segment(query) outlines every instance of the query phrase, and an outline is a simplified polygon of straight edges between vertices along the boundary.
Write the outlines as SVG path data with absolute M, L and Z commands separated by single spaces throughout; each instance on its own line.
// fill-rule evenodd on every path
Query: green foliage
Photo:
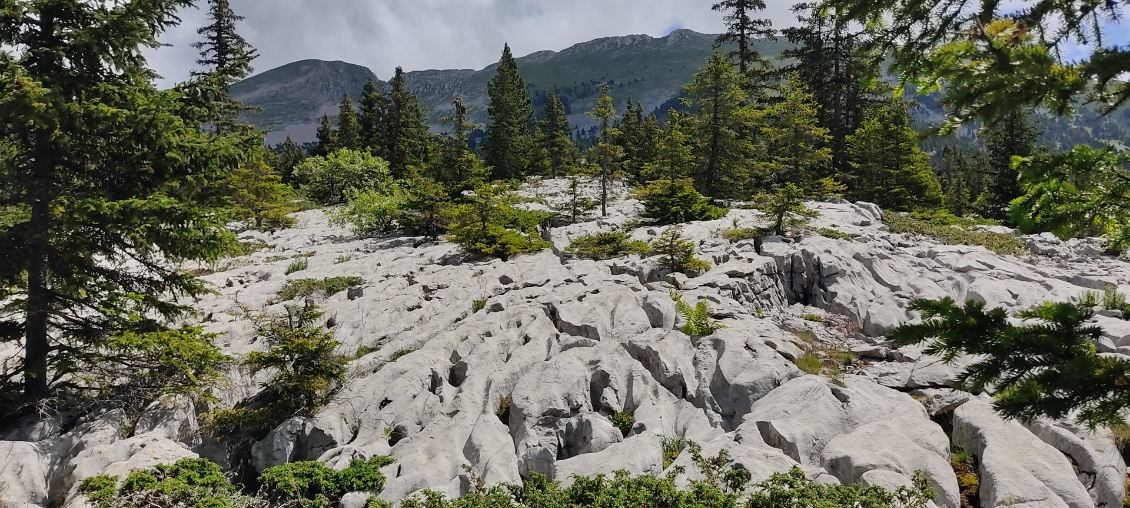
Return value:
M 1102 335 L 1101 328 L 1087 323 L 1095 315 L 1092 307 L 1078 303 L 1047 303 L 1019 313 L 1017 317 L 1028 320 L 1020 325 L 1011 324 L 1007 311 L 998 308 L 986 311 L 984 304 L 970 301 L 961 306 L 948 298 L 936 301 L 918 299 L 911 302 L 910 309 L 921 311 L 924 320 L 921 324 L 900 326 L 890 334 L 894 342 L 900 346 L 925 343 L 929 354 L 937 354 L 950 363 L 963 353 L 979 359 L 959 374 L 957 381 L 961 388 L 977 393 L 992 385 L 995 391 L 994 407 L 1006 417 L 1026 421 L 1039 416 L 1057 419 L 1072 417 L 1089 426 L 1124 424 L 1120 414 L 1130 403 L 1125 381 L 1130 372 L 1130 362 L 1098 354 L 1094 344 Z
M 712 334 L 719 329 L 726 328 L 726 325 L 711 320 L 709 308 L 706 302 L 701 300 L 696 303 L 693 307 L 683 301 L 678 293 L 671 291 L 671 297 L 676 302 L 676 307 L 685 320 L 685 323 L 681 331 L 685 334 L 691 337 L 696 338 L 707 336 Z
M 221 199 L 235 220 L 248 221 L 255 229 L 272 231 L 292 226 L 297 222 L 287 214 L 296 211 L 294 191 L 282 181 L 282 177 L 269 166 L 260 160 L 252 160 L 235 169 L 228 177 L 217 186 L 222 195 Z
M 610 419 L 614 427 L 621 431 L 622 436 L 626 437 L 629 435 L 634 424 L 634 418 L 631 413 L 623 412 L 619 412 L 611 415 Z
M 734 243 L 745 240 L 755 239 L 766 234 L 766 231 L 759 228 L 737 228 L 724 231 L 723 236 L 732 243 Z
M 792 72 L 782 90 L 782 96 L 765 110 L 760 132 L 768 156 L 763 163 L 763 172 L 773 181 L 787 181 L 805 187 L 827 172 L 832 160 L 832 152 L 829 146 L 830 139 L 829 130 L 819 124 L 819 106 L 797 73 Z
M 565 110 L 564 105 L 556 93 L 550 92 L 544 108 L 543 119 L 540 123 L 539 136 L 538 140 L 545 154 L 548 173 L 551 178 L 556 178 L 561 175 L 569 174 L 574 168 L 579 154 L 576 146 L 571 138 L 572 132 Z
M 379 491 L 383 489 L 386 479 L 379 469 L 393 463 L 391 457 L 377 456 L 367 460 L 353 459 L 347 468 L 340 471 L 333 470 L 324 463 L 316 461 L 295 462 L 266 469 L 260 477 L 264 493 L 272 503 L 279 504 L 295 503 L 304 508 L 319 508 L 335 506 L 346 493 L 362 491 Z
M 603 260 L 621 257 L 631 254 L 639 254 L 644 257 L 650 253 L 650 247 L 648 243 L 641 240 L 630 240 L 629 234 L 616 232 L 606 232 L 593 235 L 587 235 L 576 238 L 566 250 L 567 254 L 579 258 L 598 260 Z
M 345 206 L 327 211 L 331 224 L 338 226 L 347 226 L 356 235 L 364 237 L 377 235 L 392 232 L 396 227 L 396 220 L 405 202 L 405 196 L 399 186 L 393 185 L 384 189 L 350 190 L 345 193 L 348 201 Z
M 696 159 L 688 130 L 688 123 L 677 110 L 670 110 L 666 127 L 659 135 L 657 152 L 653 158 L 644 164 L 638 177 L 642 181 L 660 180 L 677 181 L 685 178 L 689 178 L 696 163 Z
M 783 235 L 787 232 L 800 227 L 807 223 L 810 218 L 816 216 L 817 212 L 806 208 L 803 201 L 804 191 L 792 182 L 787 182 L 769 195 L 763 195 L 758 197 L 759 206 L 768 214 L 772 222 L 768 229 L 777 235 Z
M 1018 173 L 1013 163 L 1014 157 L 1030 157 L 1035 150 L 1034 145 L 1037 133 L 1032 125 L 1027 112 L 1018 109 L 1004 116 L 995 124 L 985 128 L 980 137 L 987 151 L 984 173 L 981 177 L 982 192 L 976 199 L 972 206 L 982 215 L 995 219 L 1008 219 L 1010 203 L 1022 194 L 1018 182 Z
M 374 126 L 378 132 L 371 133 L 372 137 L 369 143 L 369 147 L 379 153 L 388 163 L 389 170 L 395 178 L 403 178 L 409 175 L 411 168 L 424 166 L 428 160 L 430 147 L 428 128 L 424 111 L 417 96 L 407 86 L 403 68 L 397 67 L 394 72 L 393 78 L 389 81 L 387 93 L 381 98 L 376 100 L 380 118 Z
M 703 196 L 695 189 L 690 179 L 673 180 L 658 180 L 650 182 L 636 193 L 636 197 L 643 202 L 643 216 L 659 225 L 676 224 L 693 221 L 714 220 L 724 217 L 728 212 L 727 208 L 716 205 L 714 200 Z
M 661 263 L 663 268 L 671 272 L 683 272 L 690 271 L 705 272 L 711 267 L 707 261 L 695 258 L 695 243 L 682 237 L 682 226 L 671 226 L 658 238 L 651 243 L 651 250 L 653 254 L 662 256 Z
M 447 192 L 443 186 L 434 180 L 424 177 L 418 177 L 411 182 L 403 201 L 399 206 L 399 213 L 396 217 L 399 227 L 409 234 L 422 236 L 434 241 L 447 231 L 447 226 L 451 221 L 452 205 L 448 198 Z
M 818 315 L 810 313 L 806 313 L 801 317 L 806 321 L 815 322 L 820 323 L 818 322 L 823 322 L 823 318 Z
M 608 191 L 613 179 L 620 176 L 620 165 L 625 153 L 623 147 L 612 144 L 612 138 L 619 135 L 619 130 L 611 127 L 610 123 L 615 113 L 615 109 L 608 82 L 601 85 L 600 95 L 597 99 L 593 110 L 585 114 L 598 122 L 600 128 L 598 141 L 596 145 L 586 152 L 585 157 L 591 167 L 591 172 L 597 176 L 601 187 L 601 196 L 600 203 L 602 216 L 607 216 L 607 207 L 609 198 Z
M 211 389 L 226 379 L 223 369 L 232 359 L 223 353 L 214 343 L 217 334 L 204 333 L 201 327 L 185 327 L 171 330 L 124 330 L 111 335 L 97 351 L 97 361 L 85 366 L 81 377 L 89 380 L 93 386 L 108 389 L 118 384 L 117 390 L 130 393 L 131 403 L 139 410 L 147 403 L 163 395 L 186 395 L 205 400 L 211 399 Z
M 309 265 L 309 261 L 307 257 L 303 257 L 294 260 L 289 264 L 285 272 L 286 276 L 296 272 L 301 271 L 308 269 Z
M 342 255 L 334 259 L 334 264 L 340 264 L 348 262 L 352 260 L 352 256 L 350 255 Z
M 664 438 L 662 442 L 663 468 L 665 470 L 679 457 L 685 445 L 684 439 L 678 438 Z
M 324 114 L 320 124 L 316 132 L 316 146 L 312 149 L 311 154 L 317 157 L 324 157 L 332 154 L 341 148 L 338 142 L 336 131 L 333 126 L 328 115 Z
M 921 471 L 915 471 L 912 480 L 912 487 L 901 486 L 892 491 L 876 486 L 865 487 L 856 485 L 850 486 L 817 483 L 807 479 L 804 472 L 795 465 L 788 473 L 777 473 L 761 484 L 748 503 L 748 508 L 774 508 L 784 506 L 857 507 L 888 508 L 923 508 L 937 496 L 929 489 L 927 479 Z
M 508 45 L 505 45 L 495 75 L 486 86 L 489 99 L 487 111 L 490 120 L 483 149 L 486 155 L 486 164 L 494 169 L 494 178 L 501 179 L 520 178 L 529 172 L 532 164 L 531 156 L 533 141 L 530 127 L 533 123 L 534 112 L 529 93 Z
M 283 301 L 292 300 L 296 298 L 318 295 L 327 298 L 347 289 L 365 283 L 364 279 L 356 276 L 340 276 L 321 279 L 313 279 L 305 278 L 288 280 L 279 291 L 278 298 Z
M 695 149 L 697 164 L 693 177 L 695 186 L 703 194 L 714 197 L 739 197 L 750 176 L 750 160 L 757 160 L 757 148 L 749 134 L 754 131 L 754 124 L 758 113 L 743 88 L 746 78 L 742 76 L 729 60 L 716 50 L 711 56 L 702 70 L 694 76 L 692 81 L 684 86 L 685 104 L 693 113 L 687 126 L 692 145 Z
M 236 508 L 254 504 L 256 500 L 240 494 L 238 488 L 230 483 L 216 464 L 206 459 L 191 459 L 185 458 L 171 465 L 161 464 L 148 469 L 132 470 L 119 487 L 118 477 L 103 475 L 86 478 L 79 486 L 79 492 L 85 495 L 95 508 L 126 508 L 140 506 L 190 506 L 202 508 Z
M 830 228 L 819 228 L 816 232 L 820 235 L 829 238 L 841 240 L 854 240 L 860 236 L 857 234 L 844 232 Z
M 472 312 L 478 312 L 484 309 L 486 304 L 486 299 L 475 299 L 472 304 Z
M 453 221 L 448 239 L 458 244 L 468 253 L 496 257 L 506 260 L 515 255 L 533 252 L 549 247 L 549 243 L 541 239 L 535 228 L 550 219 L 552 214 L 521 209 L 515 206 L 517 199 L 512 189 L 504 184 L 488 184 L 479 186 L 473 193 L 465 198 L 466 202 L 456 206 L 453 211 Z
M 596 205 L 596 202 L 584 195 L 581 188 L 580 179 L 576 174 L 569 177 L 569 188 L 568 201 L 560 206 L 556 209 L 560 217 L 568 224 L 573 224 L 581 222 L 588 219 Z
M 941 186 L 934 174 L 927 154 L 919 148 L 918 136 L 910 124 L 910 117 L 905 104 L 899 98 L 891 98 L 884 105 L 870 109 L 860 129 L 846 138 L 847 150 L 852 159 L 850 172 L 842 176 L 848 187 L 848 199 L 874 202 L 884 209 L 899 210 L 938 208 L 942 204 L 943 198 Z
M 916 220 L 910 216 L 891 212 L 884 214 L 884 221 L 889 227 L 891 232 L 926 236 L 944 244 L 957 245 L 976 245 L 983 246 L 994 252 L 1004 255 L 1020 255 L 1026 253 L 1028 248 L 1014 235 L 981 231 L 972 231 L 961 228 Z
M 823 360 L 815 353 L 810 351 L 804 353 L 795 360 L 795 365 L 801 370 L 808 374 L 812 374 L 816 375 L 822 373 L 824 369 Z
M 340 149 L 360 150 L 362 147 L 358 121 L 349 95 L 345 94 L 340 104 L 338 118 L 338 124 L 336 132 L 338 145 Z
M 505 396 L 499 399 L 499 406 L 496 411 L 496 415 L 504 424 L 509 425 L 510 419 L 512 400 L 511 396 Z
M 325 156 L 318 156 L 309 158 L 296 168 L 296 178 L 303 183 L 302 189 L 308 198 L 324 205 L 344 204 L 350 196 L 350 192 L 382 191 L 386 194 L 391 194 L 394 183 L 387 162 L 366 152 L 345 149 L 336 151 Z
M 1063 238 L 1100 235 L 1108 239 L 1112 250 L 1121 251 L 1130 246 L 1130 180 L 1126 169 L 1130 168 L 1130 154 L 1079 146 L 1066 153 L 1038 155 L 1017 161 L 1020 172 L 1020 185 L 1024 195 L 1014 201 L 1011 206 L 1012 218 L 1025 233 L 1049 231 Z
M 400 349 L 394 352 L 389 359 L 389 363 L 394 362 L 407 355 L 411 353 L 416 351 L 416 349 L 408 348 Z
M 950 462 L 958 481 L 959 492 L 962 508 L 971 508 L 977 505 L 977 497 L 980 485 L 980 481 L 974 457 L 963 449 L 959 447 L 952 447 Z

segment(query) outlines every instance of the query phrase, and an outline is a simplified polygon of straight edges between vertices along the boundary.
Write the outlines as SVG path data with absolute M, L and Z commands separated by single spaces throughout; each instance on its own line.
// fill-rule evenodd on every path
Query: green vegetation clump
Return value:
M 651 250 L 653 254 L 660 255 L 663 268 L 671 272 L 684 272 L 691 271 L 704 272 L 710 268 L 709 262 L 695 257 L 695 249 L 694 242 L 682 237 L 682 226 L 671 226 L 662 235 L 651 243 Z
M 363 278 L 356 276 L 340 276 L 321 279 L 311 279 L 307 278 L 288 280 L 278 294 L 278 298 L 283 301 L 287 301 L 297 298 L 319 295 L 327 298 L 347 289 L 365 283 Z
M 685 445 L 684 439 L 678 438 L 664 438 L 662 442 L 663 466 L 665 470 L 679 457 Z
M 978 500 L 978 493 L 980 485 L 980 479 L 978 474 L 976 464 L 973 456 L 960 447 L 953 447 L 951 450 L 951 458 L 950 462 L 958 481 L 960 499 L 962 508 L 971 508 L 979 505 Z
M 714 200 L 700 194 L 689 179 L 659 180 L 650 182 L 636 193 L 635 197 L 643 202 L 643 216 L 660 225 L 676 224 L 694 221 L 717 220 L 729 213 L 727 208 L 717 205 Z
M 635 421 L 634 417 L 631 413 L 623 412 L 619 412 L 611 415 L 610 419 L 614 427 L 620 430 L 622 436 L 627 437 L 630 433 Z
M 450 226 L 448 240 L 458 244 L 468 253 L 495 257 L 506 260 L 513 256 L 538 251 L 551 246 L 537 233 L 537 227 L 552 220 L 553 214 L 516 208 L 517 199 L 512 187 L 502 184 L 480 185 L 472 195 L 466 196 L 464 203 L 455 206 L 453 210 L 453 222 Z
M 823 322 L 823 318 L 816 314 L 810 313 L 806 313 L 801 317 L 806 321 L 815 322 L 820 323 L 818 322 Z
M 765 235 L 765 231 L 758 228 L 734 228 L 724 232 L 724 237 L 732 243 L 736 243 L 740 241 L 755 239 Z
M 288 266 L 285 272 L 286 276 L 296 272 L 306 270 L 309 266 L 309 262 L 308 258 L 302 257 L 304 258 L 297 259 L 291 262 Z
M 486 305 L 486 299 L 475 299 L 472 303 L 472 312 L 478 312 L 484 309 Z
M 823 372 L 824 368 L 823 362 L 819 356 L 810 351 L 804 353 L 796 359 L 795 364 L 798 368 L 808 374 L 819 374 Z
M 726 325 L 714 321 L 710 318 L 710 314 L 707 302 L 700 300 L 693 307 L 683 301 L 678 293 L 671 291 L 671 297 L 675 301 L 677 309 L 684 318 L 685 323 L 681 331 L 688 336 L 696 338 L 707 336 L 721 329 L 726 328 Z
M 388 189 L 370 189 L 350 190 L 346 192 L 347 203 L 343 206 L 326 211 L 332 225 L 348 227 L 355 235 L 363 237 L 376 236 L 381 234 L 390 233 L 396 230 L 396 219 L 402 208 L 405 200 L 404 193 L 398 186 L 390 185 Z
M 510 421 L 512 399 L 510 395 L 502 397 L 499 401 L 499 406 L 496 411 L 496 415 L 504 424 L 509 425 Z
M 264 494 L 273 505 L 284 505 L 294 503 L 303 508 L 319 508 L 335 506 L 346 493 L 362 491 L 379 491 L 383 489 L 386 479 L 379 469 L 394 462 L 390 457 L 378 456 L 368 460 L 354 459 L 346 469 L 335 471 L 322 462 L 315 461 L 295 462 L 266 469 L 259 478 Z
M 304 160 L 295 170 L 297 179 L 303 182 L 302 190 L 307 198 L 324 205 L 333 205 L 346 203 L 353 192 L 382 191 L 387 194 L 394 185 L 388 162 L 365 151 L 342 149 L 323 156 L 312 157 Z
M 587 235 L 576 238 L 566 250 L 567 254 L 579 258 L 598 260 L 612 259 L 632 254 L 648 255 L 651 249 L 647 242 L 640 240 L 630 240 L 629 234 L 617 232 L 606 232 L 593 235 Z
M 407 355 L 417 350 L 416 349 L 408 348 L 398 350 L 391 355 L 389 362 L 394 362 Z
M 829 238 L 841 240 L 853 240 L 859 237 L 860 235 L 852 233 L 843 232 L 832 228 L 820 228 L 815 231 L 820 235 Z
M 1028 252 L 1024 244 L 1016 237 L 1012 235 L 982 231 L 971 231 L 960 227 L 948 225 L 939 225 L 921 221 L 909 216 L 894 212 L 884 213 L 884 220 L 892 232 L 927 236 L 944 244 L 955 245 L 967 245 L 982 246 L 994 252 L 1004 255 L 1020 255 Z
M 758 196 L 757 201 L 762 209 L 770 216 L 771 224 L 765 229 L 776 235 L 781 236 L 802 226 L 819 213 L 805 207 L 803 202 L 804 192 L 801 188 L 791 182 L 787 182 L 769 194 Z

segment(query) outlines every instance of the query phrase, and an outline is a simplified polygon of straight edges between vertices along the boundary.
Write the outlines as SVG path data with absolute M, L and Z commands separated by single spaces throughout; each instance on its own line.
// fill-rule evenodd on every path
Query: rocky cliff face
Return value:
M 270 245 L 266 250 L 227 262 L 207 278 L 219 293 L 200 302 L 201 314 L 229 354 L 241 355 L 261 348 L 239 306 L 275 313 L 285 312 L 275 295 L 289 277 L 361 276 L 366 284 L 320 301 L 345 355 L 354 356 L 343 392 L 314 417 L 289 420 L 253 447 L 254 466 L 260 469 L 296 460 L 321 460 L 342 468 L 352 457 L 394 456 L 382 498 L 393 502 L 426 488 L 456 496 L 472 488 L 464 464 L 488 483 L 517 482 L 533 471 L 569 484 L 571 476 L 626 470 L 634 474 L 662 474 L 665 439 L 694 440 L 709 454 L 724 449 L 758 481 L 797 464 L 818 481 L 898 486 L 921 470 L 938 495 L 937 506 L 959 506 L 958 482 L 949 463 L 950 446 L 960 446 L 978 459 L 981 506 L 1113 507 L 1122 505 L 1126 467 L 1109 431 L 1088 431 L 1065 422 L 1008 423 L 992 412 L 990 397 L 954 391 L 949 385 L 956 368 L 913 348 L 894 349 L 882 338 L 886 330 L 913 317 L 904 310 L 909 298 L 951 296 L 1015 309 L 1104 287 L 1130 288 L 1130 263 L 1099 256 L 1089 241 L 1064 244 L 1037 237 L 1027 239 L 1042 255 L 1004 258 L 979 247 L 947 246 L 886 231 L 880 209 L 864 203 L 809 203 L 821 213 L 814 225 L 860 235 L 849 241 L 808 234 L 799 240 L 725 241 L 722 230 L 761 223 L 755 210 L 734 210 L 723 220 L 688 224 L 685 231 L 714 267 L 697 277 L 665 273 L 654 259 L 571 260 L 559 255 L 573 237 L 628 224 L 639 204 L 622 196 L 610 217 L 546 232 L 555 249 L 505 262 L 466 260 L 451 243 L 416 245 L 411 238 L 356 239 L 329 225 L 322 211 L 299 213 L 299 227 L 274 234 L 245 233 L 242 239 Z M 135 425 L 116 412 L 65 429 L 50 415 L 17 423 L 0 439 L 0 497 L 13 506 L 81 506 L 74 487 L 82 478 L 200 455 L 222 460 L 223 453 L 201 436 L 195 407 L 176 400 L 153 406 Z M 671 290 L 690 302 L 705 300 L 725 328 L 700 339 L 683 335 Z M 805 374 L 793 362 L 808 350 L 853 352 L 858 359 L 823 375 Z M 216 407 L 226 407 L 254 396 L 262 379 L 234 369 Z M 1120 355 L 1130 346 L 1130 326 L 1119 318 L 1100 316 L 1107 333 L 1099 348 Z M 547 182 L 526 191 L 552 201 L 563 197 L 564 182 Z M 309 269 L 284 275 L 291 256 L 309 257 Z M 635 421 L 625 433 L 610 422 L 613 414 L 630 413 Z M 654 239 L 663 228 L 632 229 L 634 238 Z M 698 474 L 685 453 L 672 464 Z

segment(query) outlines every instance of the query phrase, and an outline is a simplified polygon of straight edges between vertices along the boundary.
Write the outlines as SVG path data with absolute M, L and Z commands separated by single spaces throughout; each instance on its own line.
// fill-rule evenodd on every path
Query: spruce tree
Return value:
M 453 101 L 453 116 L 443 118 L 442 123 L 451 124 L 451 134 L 446 140 L 446 146 L 441 163 L 434 170 L 434 179 L 449 186 L 449 188 L 463 188 L 468 186 L 466 181 L 470 176 L 466 156 L 470 155 L 469 144 L 469 136 L 475 125 L 467 121 L 468 109 L 462 97 L 458 95 Z
M 373 79 L 369 79 L 364 86 L 359 101 L 358 122 L 360 139 L 362 146 L 375 155 L 384 156 L 383 149 L 386 144 L 386 116 L 388 108 L 388 97 L 381 93 Z
M 305 154 L 299 146 L 288 136 L 282 146 L 281 151 L 278 168 L 278 172 L 284 183 L 290 184 L 294 183 L 294 171 L 306 158 Z
M 16 292 L 6 303 L 9 313 L 0 324 L 5 339 L 21 343 L 24 362 L 3 367 L 2 379 L 22 378 L 25 400 L 38 401 L 60 386 L 98 390 L 99 386 L 83 386 L 82 375 L 135 356 L 123 356 L 122 345 L 157 332 L 192 310 L 189 298 L 208 292 L 208 286 L 175 266 L 182 260 L 213 260 L 236 245 L 232 234 L 224 228 L 225 212 L 183 197 L 224 177 L 259 140 L 251 136 L 216 136 L 199 129 L 207 120 L 207 104 L 197 99 L 224 93 L 214 80 L 195 78 L 173 90 L 158 90 L 152 85 L 153 71 L 146 66 L 144 51 L 157 47 L 160 35 L 177 23 L 177 11 L 192 4 L 187 0 L 161 0 L 107 3 L 76 0 L 28 1 L 7 2 L 0 24 L 0 146 L 0 201 L 21 213 L 0 231 L 0 285 Z M 134 364 L 127 374 L 148 368 Z M 192 348 L 212 346 L 194 341 Z
M 405 178 L 409 173 L 409 167 L 422 167 L 428 158 L 430 138 L 423 109 L 420 104 L 418 97 L 407 88 L 402 67 L 397 67 L 388 91 L 388 112 L 385 118 L 386 131 L 385 146 L 382 153 L 387 160 L 394 176 L 398 178 Z
M 782 97 L 765 111 L 764 122 L 760 129 L 768 159 L 764 162 L 765 172 L 774 183 L 791 182 L 806 190 L 811 183 L 824 175 L 831 160 L 831 150 L 828 146 L 829 135 L 827 129 L 819 125 L 819 115 L 818 106 L 797 73 L 792 73 L 782 92 Z
M 229 87 L 250 75 L 253 70 L 250 63 L 258 56 L 256 50 L 236 31 L 236 24 L 245 18 L 234 13 L 230 6 L 229 0 L 209 0 L 209 8 L 207 16 L 208 24 L 198 29 L 197 33 L 203 37 L 203 41 L 195 42 L 191 46 L 200 51 L 200 56 L 196 63 L 201 69 L 194 70 L 190 73 L 195 79 L 212 81 L 208 88 L 217 92 L 205 98 L 206 106 L 210 110 L 206 117 L 205 121 L 218 131 L 229 130 L 235 126 L 237 117 L 249 108 L 229 97 Z
M 848 152 L 852 158 L 851 172 L 845 176 L 849 199 L 873 202 L 885 209 L 899 210 L 932 209 L 941 205 L 943 198 L 940 186 L 929 163 L 929 157 L 919 147 L 917 134 L 911 126 L 907 107 L 899 98 L 891 98 L 884 106 L 872 109 L 860 129 L 847 138 Z
M 610 123 L 615 114 L 615 110 L 613 100 L 610 94 L 611 87 L 606 83 L 601 86 L 601 93 L 597 100 L 593 110 L 586 114 L 598 122 L 600 132 L 597 144 L 586 153 L 586 157 L 592 165 L 598 177 L 601 188 L 601 216 L 607 216 L 607 207 L 610 187 L 617 173 L 624 151 L 622 147 L 613 144 L 612 140 L 616 133 Z
M 655 158 L 644 166 L 642 170 L 642 180 L 649 181 L 664 179 L 672 182 L 686 178 L 690 178 L 695 167 L 696 159 L 690 137 L 686 131 L 685 122 L 680 112 L 672 110 L 667 123 L 667 128 L 662 131 L 659 136 Z
M 705 195 L 717 198 L 739 196 L 751 175 L 751 161 L 755 159 L 756 145 L 743 133 L 752 131 L 757 112 L 749 103 L 748 96 L 741 86 L 743 80 L 732 63 L 716 50 L 709 59 L 705 67 L 695 75 L 693 81 L 684 86 L 686 97 L 683 102 L 695 112 L 688 125 L 699 161 L 693 175 L 696 188 Z
M 320 125 L 316 132 L 316 147 L 312 150 L 311 155 L 316 156 L 328 156 L 340 148 L 337 137 L 337 133 L 328 115 L 323 115 Z
M 555 178 L 568 174 L 573 170 L 578 156 L 577 149 L 571 138 L 572 129 L 566 116 L 564 106 L 557 94 L 551 91 L 544 109 L 544 118 L 541 123 L 540 132 L 540 142 L 547 158 L 550 178 Z
M 336 133 L 339 147 L 356 150 L 361 148 L 361 140 L 357 118 L 349 95 L 345 94 L 340 105 L 338 119 L 338 123 Z
M 982 139 L 988 155 L 984 189 L 978 197 L 974 206 L 982 216 L 997 219 L 1007 219 L 1009 215 L 1008 209 L 1009 203 L 1021 195 L 1018 180 L 1018 173 L 1012 166 L 1013 157 L 1026 157 L 1032 155 L 1035 150 L 1035 141 L 1038 135 L 1029 118 L 1029 113 L 1019 109 L 1003 116 L 999 121 L 983 130 Z
M 530 97 L 508 45 L 505 45 L 496 73 L 488 83 L 487 90 L 489 98 L 488 109 L 489 124 L 487 130 L 484 148 L 487 164 L 493 168 L 494 177 L 498 179 L 520 178 L 528 172 L 531 165 L 531 151 L 532 147 L 531 130 L 534 112 Z
M 716 39 L 719 44 L 733 43 L 736 47 L 730 54 L 738 66 L 738 71 L 745 79 L 742 84 L 743 88 L 755 95 L 760 95 L 761 91 L 753 87 L 753 84 L 759 84 L 770 69 L 771 65 L 756 49 L 756 45 L 760 40 L 775 39 L 775 32 L 769 19 L 753 17 L 759 12 L 765 10 L 766 6 L 764 0 L 724 0 L 713 4 L 712 9 L 725 13 L 724 20 L 727 29 Z

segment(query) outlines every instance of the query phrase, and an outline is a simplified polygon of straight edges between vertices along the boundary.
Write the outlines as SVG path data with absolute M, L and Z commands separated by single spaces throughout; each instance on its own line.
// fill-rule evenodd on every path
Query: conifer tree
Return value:
M 1035 150 L 1035 140 L 1038 134 L 1032 125 L 1027 112 L 1019 109 L 1005 115 L 996 123 L 984 129 L 982 133 L 982 139 L 988 155 L 984 187 L 974 206 L 982 216 L 997 219 L 1009 218 L 1008 205 L 1021 194 L 1018 182 L 1018 173 L 1012 166 L 1013 157 L 1029 157 Z
M 555 178 L 568 174 L 573 170 L 578 156 L 577 149 L 571 138 L 572 129 L 566 116 L 564 106 L 557 94 L 551 91 L 544 109 L 544 118 L 541 123 L 540 132 L 540 143 L 546 155 L 550 177 Z
M 385 117 L 386 143 L 382 153 L 387 160 L 394 176 L 400 178 L 407 176 L 409 167 L 421 167 L 427 160 L 430 139 L 424 112 L 416 95 L 407 88 L 402 68 L 397 67 L 388 92 L 388 112 Z
M 469 176 L 466 156 L 470 155 L 469 144 L 469 134 L 474 128 L 474 124 L 467 122 L 468 109 L 462 97 L 458 95 L 453 101 L 453 116 L 442 118 L 442 123 L 451 125 L 451 134 L 446 140 L 446 146 L 440 166 L 433 171 L 435 180 L 454 188 L 465 186 L 465 181 Z
M 245 18 L 234 13 L 230 6 L 229 0 L 209 0 L 209 8 L 207 16 L 208 24 L 198 29 L 197 33 L 203 37 L 203 41 L 195 42 L 191 46 L 200 51 L 200 56 L 196 63 L 203 68 L 191 71 L 191 75 L 197 79 L 213 81 L 210 88 L 217 93 L 205 98 L 206 105 L 210 110 L 205 119 L 217 131 L 229 130 L 235 126 L 238 115 L 249 108 L 236 101 L 231 100 L 229 96 L 229 87 L 250 75 L 253 70 L 250 63 L 258 56 L 256 50 L 236 31 L 236 24 Z
M 358 115 L 359 135 L 362 146 L 375 155 L 384 157 L 383 150 L 386 145 L 385 124 L 388 107 L 388 97 L 379 91 L 374 80 L 370 78 L 364 86 L 360 97 Z
M 851 171 L 845 178 L 850 199 L 874 202 L 884 209 L 901 210 L 936 208 L 942 204 L 941 188 L 929 163 L 929 157 L 918 146 L 917 134 L 910 125 L 910 119 L 905 104 L 897 98 L 891 98 L 884 106 L 872 109 L 858 131 L 847 138 L 848 151 L 852 158 Z
M 356 114 L 352 105 L 349 95 L 345 94 L 340 105 L 336 134 L 338 147 L 349 149 L 356 150 L 361 148 L 361 139 Z
M 258 139 L 252 136 L 216 136 L 199 128 L 207 119 L 206 103 L 198 99 L 224 93 L 214 80 L 195 78 L 173 90 L 156 90 L 142 50 L 157 47 L 160 34 L 177 23 L 177 11 L 192 4 L 187 0 L 160 0 L 104 3 L 75 0 L 6 2 L 0 22 L 0 148 L 0 201 L 22 213 L 0 230 L 0 285 L 17 291 L 6 303 L 9 313 L 0 324 L 5 339 L 22 345 L 23 363 L 3 366 L 3 380 L 22 379 L 25 400 L 39 401 L 60 386 L 83 388 L 80 376 L 123 360 L 124 345 L 165 329 L 160 323 L 171 322 L 191 311 L 188 298 L 208 292 L 206 285 L 174 265 L 181 260 L 212 260 L 235 246 L 234 236 L 224 228 L 225 212 L 184 197 L 225 177 Z M 193 341 L 191 348 L 213 347 L 205 342 Z
M 600 133 L 597 145 L 586 153 L 586 157 L 593 166 L 598 177 L 601 187 L 601 216 L 607 216 L 607 209 L 609 190 L 613 180 L 616 176 L 620 161 L 624 153 L 623 148 L 613 144 L 612 140 L 616 133 L 610 123 L 615 114 L 615 107 L 610 93 L 611 87 L 606 83 L 601 86 L 601 94 L 597 99 L 594 109 L 586 114 L 591 118 L 597 121 L 600 129 Z
M 691 177 L 696 161 L 690 138 L 686 131 L 685 121 L 679 112 L 672 110 L 667 123 L 667 128 L 661 131 L 657 147 L 656 157 L 650 162 L 644 165 L 642 172 L 642 178 L 646 181 L 663 179 L 671 181 L 675 181 Z
M 316 146 L 312 151 L 311 155 L 316 156 L 327 156 L 334 152 L 340 148 L 337 137 L 336 131 L 328 115 L 323 115 L 320 125 L 316 132 Z
M 764 0 L 724 0 L 713 4 L 712 10 L 726 13 L 724 19 L 726 31 L 717 38 L 719 44 L 733 43 L 737 47 L 730 54 L 737 63 L 739 73 L 746 79 L 741 86 L 755 95 L 759 92 L 750 88 L 751 84 L 761 82 L 760 77 L 752 80 L 748 78 L 765 75 L 770 70 L 770 63 L 757 51 L 755 46 L 759 41 L 774 38 L 775 32 L 769 19 L 753 17 L 759 12 L 765 10 L 766 6 Z
M 775 184 L 786 181 L 794 183 L 803 189 L 823 175 L 831 161 L 831 149 L 827 146 L 829 138 L 828 130 L 819 125 L 818 106 L 797 73 L 792 73 L 782 92 L 780 100 L 766 109 L 761 134 L 767 148 L 766 152 L 768 159 L 765 163 L 765 171 Z
M 489 98 L 488 109 L 489 123 L 484 144 L 487 165 L 493 168 L 494 177 L 500 179 L 520 178 L 528 172 L 531 165 L 531 153 L 532 147 L 531 130 L 534 112 L 530 97 L 508 45 L 505 45 L 496 73 L 488 83 L 487 90 Z
M 684 86 L 686 97 L 683 102 L 695 112 L 688 126 L 695 146 L 698 160 L 693 177 L 697 189 L 703 194 L 713 197 L 734 197 L 740 194 L 743 187 L 750 178 L 751 161 L 755 158 L 756 145 L 742 133 L 751 131 L 757 111 L 749 104 L 748 96 L 741 86 L 743 80 L 731 62 L 716 50 L 701 71 L 695 74 L 693 81 Z
M 305 160 L 306 156 L 300 147 L 288 136 L 287 137 L 281 149 L 281 154 L 279 162 L 278 171 L 284 183 L 291 184 L 294 178 L 294 170 Z
M 662 131 L 657 116 L 653 113 L 648 115 L 640 126 L 633 141 L 633 151 L 628 170 L 637 181 L 643 181 L 642 176 L 648 166 L 654 163 L 659 156 L 659 147 Z

